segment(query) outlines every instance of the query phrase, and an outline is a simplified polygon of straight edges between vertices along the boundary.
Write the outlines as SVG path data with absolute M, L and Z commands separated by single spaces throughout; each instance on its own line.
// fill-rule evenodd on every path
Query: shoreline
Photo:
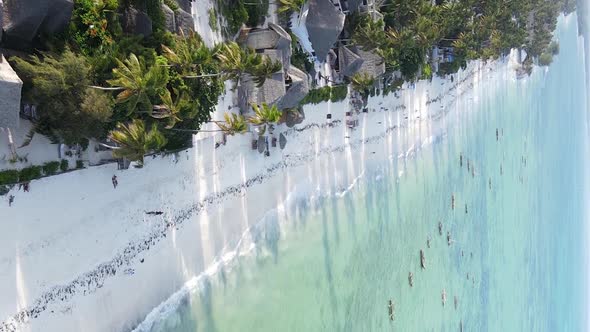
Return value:
M 337 118 L 328 126 L 325 119 L 326 111 L 347 107 L 347 102 L 304 106 L 306 118 L 298 128 L 277 128 L 287 133 L 288 143 L 285 150 L 273 149 L 268 159 L 249 148 L 250 136 L 229 137 L 227 145 L 214 150 L 214 137 L 199 140 L 193 148 L 180 153 L 175 165 L 169 157 L 147 160 L 144 169 L 119 171 L 108 165 L 35 182 L 31 194 L 18 197 L 12 208 L 0 207 L 14 229 L 0 238 L 5 253 L 14 253 L 14 259 L 0 256 L 0 266 L 7 271 L 16 271 L 16 276 L 0 274 L 0 292 L 8 294 L 7 299 L 16 299 L 17 315 L 12 302 L 0 303 L 0 314 L 13 318 L 0 323 L 0 331 L 15 331 L 10 326 L 36 308 L 37 317 L 20 326 L 29 331 L 105 331 L 126 331 L 138 326 L 151 310 L 155 310 L 193 278 L 205 272 L 248 234 L 267 211 L 278 206 L 303 182 L 331 188 L 344 186 L 362 172 L 366 164 L 390 157 L 372 154 L 365 149 L 381 141 L 391 155 L 410 154 L 416 144 L 421 144 L 444 132 L 451 106 L 478 84 L 486 85 L 488 72 L 511 71 L 508 60 L 486 64 L 472 63 L 456 82 L 437 78 L 431 82 L 419 81 L 414 89 L 404 88 L 399 98 L 378 96 L 370 99 L 369 104 L 374 111 L 361 115 L 360 127 L 351 132 L 344 125 L 342 109 L 332 111 Z M 108 180 L 114 172 L 120 178 L 120 187 L 113 191 Z M 44 215 L 61 215 L 63 220 L 47 220 L 49 230 L 40 223 Z M 160 217 L 146 216 L 144 212 L 156 207 L 165 213 Z M 64 201 L 77 203 L 67 215 L 61 208 Z M 47 204 L 40 209 L 27 209 L 26 204 Z M 51 190 L 71 189 L 57 198 Z M 322 162 L 344 169 L 332 172 Z M 125 295 L 131 291 L 143 299 L 135 299 Z M 51 275 L 54 269 L 61 265 L 62 271 Z M 132 268 L 133 276 L 120 272 Z M 113 192 L 112 198 L 100 195 L 105 192 Z M 80 260 L 72 258 L 75 251 Z M 432 89 L 434 98 L 427 97 Z M 27 280 L 33 275 L 40 279 Z M 191 234 L 201 238 L 197 242 Z

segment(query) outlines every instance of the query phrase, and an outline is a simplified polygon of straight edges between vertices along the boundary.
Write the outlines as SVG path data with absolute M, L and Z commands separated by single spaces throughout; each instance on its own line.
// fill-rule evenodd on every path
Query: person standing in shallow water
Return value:
M 114 186 L 115 190 L 118 185 L 117 175 L 116 177 L 116 175 L 113 175 L 112 180 L 113 188 Z
M 8 204 L 9 202 L 9 207 L 11 207 L 11 206 L 14 201 L 14 197 L 15 196 L 11 195 L 9 197 Z

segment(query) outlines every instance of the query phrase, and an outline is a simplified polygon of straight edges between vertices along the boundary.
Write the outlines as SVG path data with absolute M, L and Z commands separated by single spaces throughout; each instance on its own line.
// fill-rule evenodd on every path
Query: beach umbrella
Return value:
M 286 137 L 281 133 L 279 137 L 279 145 L 281 150 L 285 148 L 287 141 Z

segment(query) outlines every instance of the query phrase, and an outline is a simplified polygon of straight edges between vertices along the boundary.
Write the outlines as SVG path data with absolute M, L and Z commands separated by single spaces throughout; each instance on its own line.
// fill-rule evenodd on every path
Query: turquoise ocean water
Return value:
M 256 254 L 241 258 L 232 269 L 205 280 L 201 292 L 188 299 L 172 314 L 155 323 L 151 331 L 446 331 L 475 331 L 584 331 L 586 311 L 585 214 L 584 200 L 586 132 L 584 61 L 574 18 L 566 24 L 563 19 L 556 34 L 562 49 L 549 70 L 537 70 L 527 79 L 510 81 L 490 94 L 480 96 L 475 110 L 466 114 L 448 129 L 444 138 L 419 151 L 414 157 L 369 169 L 366 176 L 345 196 L 329 198 L 286 226 L 288 231 L 266 247 L 263 243 Z M 387 305 L 389 299 L 395 302 L 395 320 L 390 322 Z M 425 251 L 426 269 L 420 269 L 419 249 Z M 446 306 L 442 306 L 441 295 L 444 288 L 447 295 Z M 474 176 L 467 169 L 467 159 L 476 170 Z M 408 272 L 414 274 L 413 287 L 409 287 Z M 443 223 L 443 235 L 438 235 L 438 221 Z M 452 245 L 447 244 L 446 232 L 451 233 Z M 455 197 L 455 210 L 451 208 L 451 195 Z M 431 248 L 425 244 L 431 236 Z

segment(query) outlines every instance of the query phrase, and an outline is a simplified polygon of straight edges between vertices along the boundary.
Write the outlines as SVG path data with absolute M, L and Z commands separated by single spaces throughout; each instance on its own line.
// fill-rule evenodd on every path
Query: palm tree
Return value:
M 262 135 L 266 130 L 267 124 L 271 130 L 273 124 L 275 124 L 279 122 L 281 118 L 282 114 L 276 105 L 268 106 L 265 102 L 260 106 L 255 104 L 251 104 L 255 114 L 255 115 L 247 119 L 252 124 L 259 127 L 261 130 L 260 134 Z
M 159 96 L 162 101 L 162 105 L 154 105 L 153 110 L 151 116 L 157 119 L 168 119 L 168 125 L 164 128 L 169 129 L 173 128 L 176 123 L 182 121 L 180 114 L 183 110 L 190 106 L 190 102 L 185 92 L 179 93 L 175 88 L 174 93 L 176 97 L 176 100 L 172 101 L 172 96 L 169 90 L 165 89 L 163 94 Z
M 266 56 L 260 64 L 251 68 L 246 71 L 253 76 L 253 80 L 256 84 L 257 87 L 262 87 L 264 84 L 267 78 L 271 78 L 273 74 L 283 70 L 282 62 L 278 61 L 273 61 L 270 57 Z
M 168 82 L 167 68 L 157 65 L 153 66 L 147 70 L 136 55 L 132 53 L 124 62 L 117 59 L 117 67 L 113 69 L 113 79 L 107 81 L 111 86 L 119 88 L 123 90 L 117 96 L 116 103 L 127 103 L 128 107 L 128 114 L 132 113 L 138 108 L 144 108 L 151 112 L 152 108 L 152 104 L 149 97 L 155 95 L 164 90 Z
M 370 75 L 366 73 L 357 73 L 350 78 L 351 82 L 353 90 L 354 90 L 360 93 L 364 96 L 368 95 L 370 89 L 374 86 L 375 82 L 375 78 Z
M 187 37 L 182 31 L 180 36 L 176 36 L 174 46 L 170 47 L 162 45 L 163 55 L 165 56 L 169 63 L 179 68 L 179 72 L 184 76 L 192 76 L 196 75 L 202 65 L 211 65 L 213 62 L 213 58 L 211 50 L 204 44 L 201 38 L 197 33 L 190 31 Z
M 305 3 L 305 0 L 279 0 L 278 14 L 279 13 L 285 13 L 291 11 L 296 12 L 300 12 Z
M 220 69 L 225 75 L 227 79 L 239 81 L 242 75 L 252 68 L 261 64 L 262 62 L 262 57 L 250 49 L 243 49 L 236 43 L 232 41 L 222 45 L 216 56 L 220 63 Z
M 367 16 L 364 16 L 354 31 L 351 38 L 353 43 L 359 45 L 367 51 L 369 51 L 382 46 L 386 43 L 387 38 L 384 29 L 384 23 L 382 20 L 374 21 Z
M 116 129 L 110 132 L 109 137 L 113 142 L 117 143 L 118 147 L 113 147 L 113 156 L 117 158 L 126 158 L 132 161 L 137 161 L 142 165 L 145 154 L 161 149 L 166 143 L 166 139 L 159 131 L 156 124 L 154 123 L 150 131 L 146 131 L 144 120 L 134 119 L 131 123 L 127 124 L 119 123 L 116 128 Z
M 246 119 L 241 115 L 236 114 L 231 112 L 231 114 L 226 112 L 224 115 L 225 122 L 217 121 L 215 123 L 222 131 L 231 136 L 238 134 L 243 133 L 247 131 L 247 126 Z

